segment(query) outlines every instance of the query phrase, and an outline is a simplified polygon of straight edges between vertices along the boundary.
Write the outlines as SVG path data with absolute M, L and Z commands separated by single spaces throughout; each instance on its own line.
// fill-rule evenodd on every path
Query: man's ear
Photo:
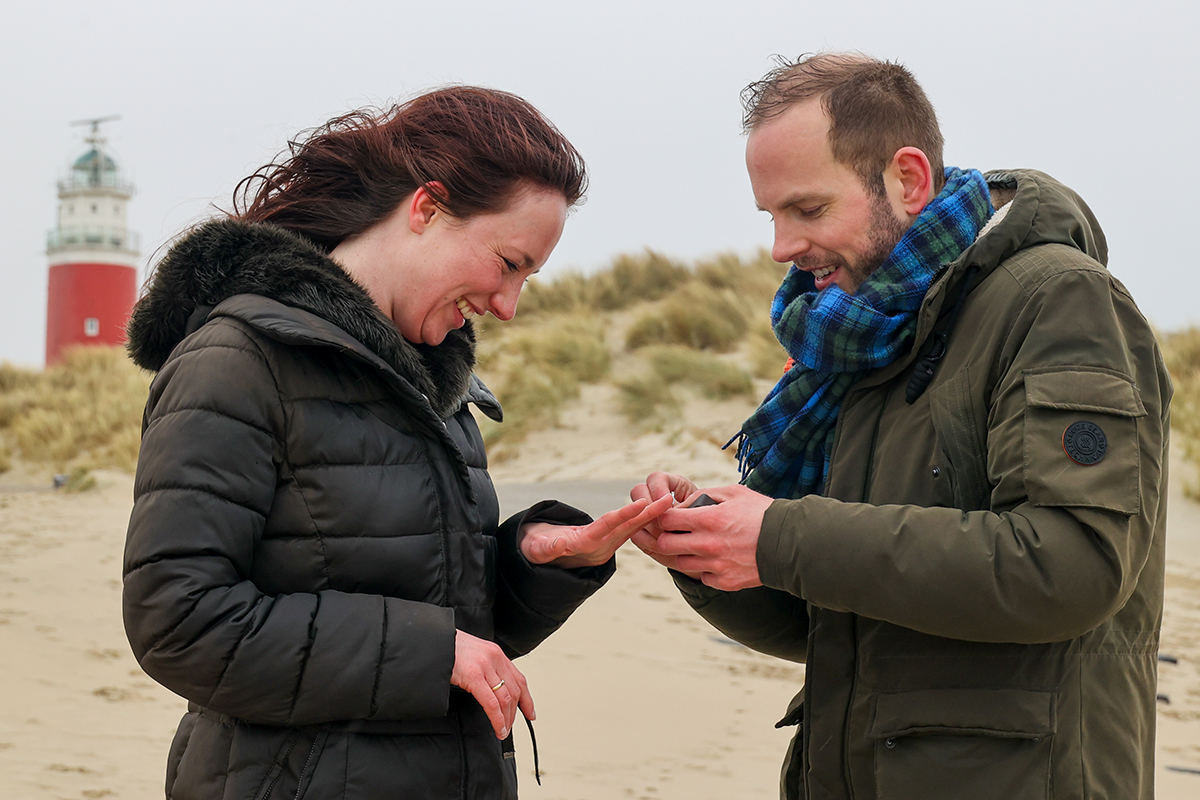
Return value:
M 438 182 L 431 182 L 417 188 L 408 199 L 409 206 L 408 211 L 410 229 L 415 233 L 419 234 L 424 232 L 438 215 L 445 213 L 430 192 L 429 187 L 433 187 L 438 191 L 444 193 L 444 187 Z
M 925 153 L 916 147 L 906 146 L 897 150 L 885 173 L 898 193 L 893 195 L 893 199 L 908 217 L 915 218 L 933 198 L 933 178 L 931 165 Z

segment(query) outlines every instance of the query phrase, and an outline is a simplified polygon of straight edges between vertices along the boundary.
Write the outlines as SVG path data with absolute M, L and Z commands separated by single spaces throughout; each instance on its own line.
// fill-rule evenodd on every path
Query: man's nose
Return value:
M 777 227 L 772 249 L 772 259 L 779 263 L 788 263 L 793 262 L 808 252 L 811 246 L 807 238 L 795 232 L 790 232 Z

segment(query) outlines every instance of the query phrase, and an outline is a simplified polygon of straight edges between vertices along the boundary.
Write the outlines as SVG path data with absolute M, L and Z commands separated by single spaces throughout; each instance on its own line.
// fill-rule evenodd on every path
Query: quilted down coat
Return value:
M 613 572 L 613 564 L 575 571 L 529 564 L 519 552 L 515 535 L 522 521 L 588 522 L 586 514 L 553 502 L 542 503 L 500 525 L 482 442 L 468 403 L 498 420 L 501 408 L 473 373 L 474 337 L 469 323 L 435 347 L 411 345 L 339 266 L 305 240 L 275 227 L 226 220 L 207 223 L 184 238 L 165 257 L 129 325 L 129 350 L 137 364 L 157 372 L 147 405 L 124 563 L 124 621 L 134 653 L 149 676 L 190 701 L 167 758 L 166 796 L 175 800 L 293 798 L 512 798 L 517 793 L 511 739 L 500 743 L 474 697 L 450 685 L 456 628 L 499 643 L 510 658 L 525 654 L 557 628 Z

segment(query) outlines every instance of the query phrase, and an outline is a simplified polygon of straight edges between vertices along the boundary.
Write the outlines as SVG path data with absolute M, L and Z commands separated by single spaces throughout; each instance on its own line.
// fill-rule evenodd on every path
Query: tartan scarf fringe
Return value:
M 910 348 L 915 334 L 917 312 L 937 273 L 973 242 L 993 212 L 986 182 L 980 172 L 947 167 L 945 187 L 919 215 L 881 266 L 851 296 L 835 285 L 815 293 L 811 274 L 791 268 L 772 302 L 771 318 L 775 334 L 795 362 L 725 447 L 737 444 L 737 456 L 743 484 L 768 496 L 794 498 L 823 490 L 838 413 L 848 391 L 865 373 L 892 363 Z

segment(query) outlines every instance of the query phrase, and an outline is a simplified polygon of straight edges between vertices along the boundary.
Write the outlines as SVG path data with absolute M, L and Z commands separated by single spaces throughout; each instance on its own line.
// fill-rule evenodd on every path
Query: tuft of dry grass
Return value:
M 778 377 L 787 358 L 765 322 L 770 301 L 788 267 L 773 262 L 765 250 L 746 260 L 726 253 L 689 267 L 647 249 L 643 254 L 618 256 L 607 269 L 589 276 L 566 274 L 552 281 L 531 282 L 522 295 L 516 324 L 483 324 L 480 329 L 480 373 L 506 408 L 503 425 L 480 421 L 487 443 L 500 446 L 490 457 L 499 462 L 532 430 L 557 424 L 559 407 L 579 395 L 579 384 L 608 380 L 612 354 L 603 334 L 613 328 L 632 361 L 622 380 L 615 380 L 622 413 L 640 428 L 659 430 L 683 403 L 671 386 L 687 386 L 710 398 L 753 397 L 752 377 Z M 753 375 L 712 354 L 736 351 L 754 367 Z
M 710 353 L 674 345 L 664 345 L 647 348 L 644 354 L 648 359 L 654 376 L 667 385 L 685 385 L 693 387 L 707 398 L 723 400 L 741 396 L 751 400 L 755 399 L 751 376 L 737 366 Z
M 141 419 L 151 376 L 128 361 L 121 347 L 79 347 L 68 352 L 62 363 L 41 372 L 4 365 L 0 368 L 0 438 L 4 439 L 0 455 L 0 467 L 10 468 L 13 455 L 27 462 L 49 465 L 61 473 L 73 467 L 94 468 L 116 467 L 131 472 L 135 466 L 140 440 Z
M 654 344 L 675 344 L 692 348 L 728 352 L 737 346 L 747 330 L 749 316 L 733 289 L 716 288 L 695 280 L 683 286 L 655 309 L 644 313 L 631 325 L 626 335 L 626 347 L 631 350 Z
M 612 311 L 627 308 L 647 300 L 654 300 L 665 296 L 678 286 L 690 280 L 693 276 L 686 266 L 652 250 L 647 250 L 639 255 L 618 255 L 607 269 L 588 276 L 573 274 L 563 275 L 552 281 L 532 281 L 523 292 L 520 304 L 520 313 L 525 318 L 556 312 L 572 312 L 580 308 L 592 311 Z
M 670 384 L 651 374 L 622 380 L 616 385 L 620 391 L 619 402 L 621 412 L 636 428 L 646 431 L 662 431 L 668 421 L 676 417 L 682 406 L 679 398 L 672 390 Z
M 481 421 L 481 430 L 488 445 L 517 444 L 532 430 L 557 425 L 559 409 L 565 402 L 578 396 L 581 384 L 602 380 L 610 371 L 611 357 L 605 338 L 604 318 L 594 313 L 588 314 L 581 307 L 576 313 L 547 315 L 534 324 L 509 330 L 492 326 L 481 339 L 478 370 L 483 379 L 495 393 L 505 409 L 505 423 Z M 503 459 L 503 453 L 495 453 L 492 459 Z
M 735 254 L 721 254 L 697 264 L 694 270 L 698 280 L 714 288 L 734 290 L 740 297 L 747 301 L 748 306 L 765 317 L 771 301 L 790 266 L 773 261 L 766 249 L 760 249 L 752 258 L 744 260 Z
M 1174 385 L 1174 394 L 1171 405 L 1172 439 L 1182 447 L 1184 458 L 1200 469 L 1200 328 L 1192 327 L 1167 334 L 1160 334 L 1159 338 L 1165 361 Z M 1200 499 L 1200 486 L 1186 485 L 1183 490 L 1191 497 Z

